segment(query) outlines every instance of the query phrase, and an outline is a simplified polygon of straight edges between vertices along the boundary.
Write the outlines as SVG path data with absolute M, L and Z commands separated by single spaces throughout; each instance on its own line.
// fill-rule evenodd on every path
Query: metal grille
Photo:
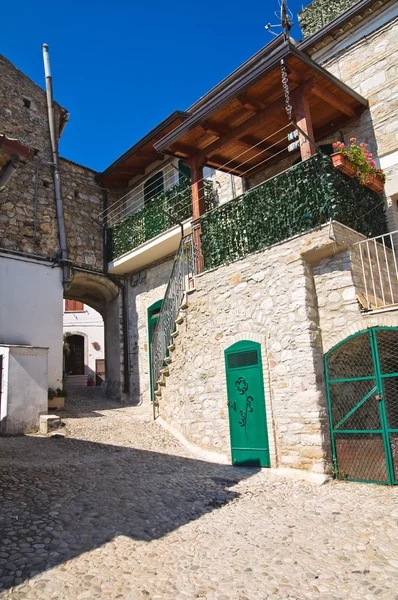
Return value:
M 175 322 L 183 299 L 184 293 L 189 287 L 189 280 L 196 274 L 196 262 L 194 250 L 192 234 L 182 238 L 176 255 L 171 274 L 160 311 L 158 321 L 152 336 L 151 351 L 151 358 L 152 380 L 155 393 L 157 386 L 157 382 L 160 376 L 162 367 L 168 351 L 168 347 L 172 341 L 171 335 L 175 329 Z
M 331 380 L 336 379 L 340 379 L 373 376 L 374 369 L 369 334 L 365 333 L 354 337 L 348 340 L 338 347 L 330 356 L 328 360 L 328 365 L 329 377 Z
M 398 429 L 398 377 L 392 377 L 390 378 L 383 378 L 383 394 L 387 417 L 388 429 Z
M 375 380 L 367 381 L 350 381 L 342 383 L 330 384 L 330 393 L 332 409 L 333 428 L 336 430 L 340 429 L 347 430 L 379 430 L 381 426 L 378 402 L 376 398 Z
M 388 482 L 388 477 L 383 438 L 381 434 L 335 434 L 335 444 L 339 478 L 343 479 L 347 478 L 351 479 L 381 482 Z
M 386 330 L 386 329 L 376 330 L 376 335 L 381 374 L 387 374 L 398 373 L 398 332 L 393 329 Z
M 332 441 L 336 471 L 339 477 L 383 483 L 398 483 L 398 328 L 374 328 L 350 338 L 326 355 L 327 383 Z
M 228 355 L 228 368 L 237 368 L 246 367 L 258 364 L 258 353 L 255 351 L 247 351 L 249 352 L 244 352 L 233 354 Z
M 394 481 L 398 483 L 398 432 L 392 432 L 394 433 L 390 433 L 390 441 L 392 460 L 393 465 Z

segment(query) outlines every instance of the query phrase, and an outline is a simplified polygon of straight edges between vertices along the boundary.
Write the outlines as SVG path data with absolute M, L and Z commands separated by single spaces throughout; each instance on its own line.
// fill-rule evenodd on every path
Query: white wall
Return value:
M 57 267 L 52 268 L 51 264 L 13 256 L 0 255 L 0 288 L 1 292 L 0 311 L 0 344 L 20 344 L 34 346 L 43 346 L 49 348 L 48 362 L 48 385 L 53 388 L 62 387 L 62 304 L 63 292 L 61 276 L 61 270 Z
M 84 336 L 85 375 L 93 375 L 96 370 L 96 359 L 104 359 L 105 355 L 104 342 L 104 323 L 101 315 L 91 307 L 84 305 L 84 311 L 69 312 L 65 312 L 65 300 L 64 302 L 63 325 L 63 333 L 79 334 Z M 96 347 L 98 343 L 99 348 Z
M 3 357 L 3 366 L 0 413 L 0 432 L 9 435 L 16 435 L 38 431 L 40 414 L 46 414 L 48 409 L 48 348 L 40 348 L 29 346 L 0 346 L 0 353 Z

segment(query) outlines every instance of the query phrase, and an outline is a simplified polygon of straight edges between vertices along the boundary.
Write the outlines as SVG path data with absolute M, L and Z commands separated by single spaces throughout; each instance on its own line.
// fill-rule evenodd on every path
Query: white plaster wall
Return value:
M 0 416 L 0 433 L 16 435 L 37 431 L 39 427 L 39 415 L 47 413 L 48 405 L 47 389 L 48 385 L 48 349 L 29 346 L 14 346 L 0 347 L 0 352 L 3 356 L 3 371 Z
M 18 344 L 34 346 L 43 346 L 49 348 L 48 362 L 48 386 L 53 388 L 62 387 L 62 305 L 63 291 L 61 277 L 61 270 L 57 267 L 52 268 L 51 264 L 13 256 L 0 255 L 0 288 L 1 292 L 0 313 L 0 344 Z
M 87 305 L 84 305 L 84 311 L 68 312 L 65 311 L 65 300 L 64 302 L 63 325 L 63 333 L 76 334 L 83 334 L 85 341 L 85 375 L 94 375 L 96 368 L 96 359 L 105 359 L 104 325 L 102 317 L 97 311 Z M 93 344 L 99 346 L 99 348 L 94 347 Z

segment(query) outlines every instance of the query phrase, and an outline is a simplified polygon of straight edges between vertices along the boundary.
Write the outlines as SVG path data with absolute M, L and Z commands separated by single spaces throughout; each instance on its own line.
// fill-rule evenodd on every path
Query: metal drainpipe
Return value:
M 63 206 L 58 155 L 58 137 L 56 131 L 55 125 L 53 101 L 52 80 L 48 48 L 47 44 L 42 45 L 46 85 L 47 104 L 51 146 L 53 167 L 53 174 L 56 209 L 60 248 L 60 262 L 62 269 L 63 286 L 64 290 L 68 290 L 73 278 L 71 270 L 71 263 L 68 258 L 66 234 L 63 211 Z

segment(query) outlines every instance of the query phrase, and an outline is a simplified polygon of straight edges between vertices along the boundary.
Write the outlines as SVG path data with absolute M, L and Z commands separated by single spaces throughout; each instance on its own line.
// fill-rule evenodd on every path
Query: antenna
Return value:
M 285 39 L 288 40 L 290 39 L 290 31 L 293 26 L 293 14 L 290 10 L 287 5 L 287 0 L 279 0 L 279 11 L 274 12 L 275 16 L 280 20 L 280 24 L 273 25 L 269 22 L 265 27 L 265 29 L 274 35 L 279 35 L 275 32 L 271 30 L 276 27 L 278 28 L 281 27 L 284 31 Z

